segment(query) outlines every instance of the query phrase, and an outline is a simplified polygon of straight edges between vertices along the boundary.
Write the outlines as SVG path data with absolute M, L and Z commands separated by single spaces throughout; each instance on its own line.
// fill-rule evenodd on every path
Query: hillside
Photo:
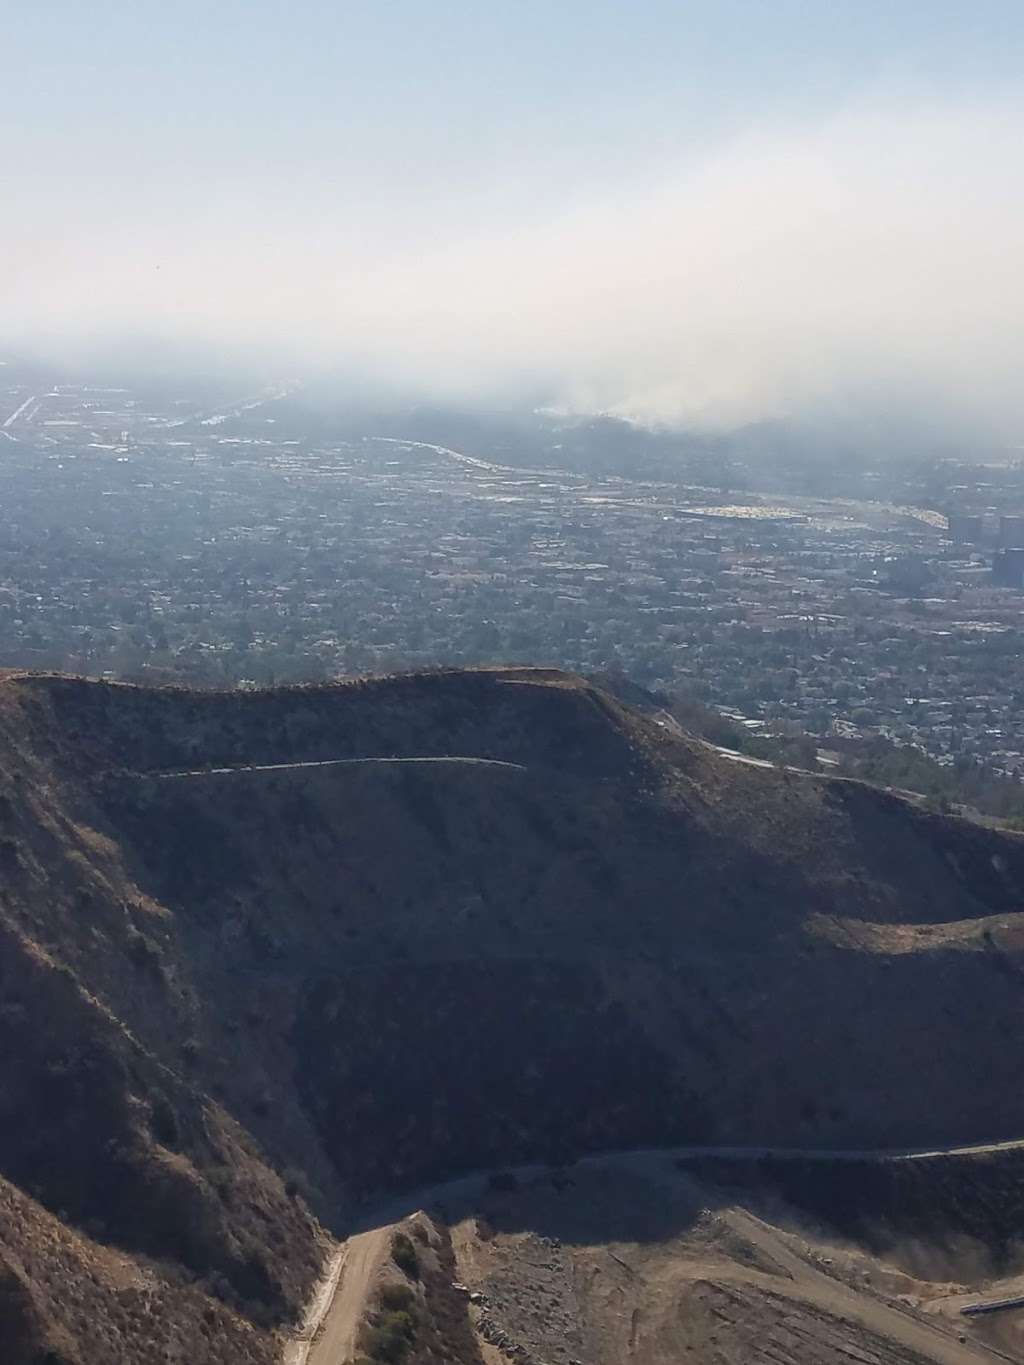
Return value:
M 472 1170 L 533 1161 L 564 1162 L 587 1152 L 692 1143 L 864 1149 L 947 1145 L 1024 1136 L 1021 1050 L 1024 840 L 930 813 L 872 787 L 731 762 L 576 679 L 549 670 L 454 671 L 270 692 L 218 694 L 146 689 L 46 675 L 11 675 L 0 681 L 0 1334 L 11 1362 L 275 1361 L 334 1243 L 373 1200 Z

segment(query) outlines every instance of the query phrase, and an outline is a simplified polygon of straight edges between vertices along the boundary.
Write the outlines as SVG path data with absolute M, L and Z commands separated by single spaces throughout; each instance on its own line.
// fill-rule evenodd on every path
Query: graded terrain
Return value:
M 911 1243 L 941 1250 L 948 1295 L 1014 1274 L 1024 1189 L 1017 1149 L 908 1165 L 774 1162 L 763 1149 L 862 1152 L 938 1149 L 1023 1138 L 1024 839 L 937 815 L 866 785 L 731 762 L 569 675 L 531 668 L 443 672 L 266 692 L 202 693 L 17 673 L 0 680 L 0 1333 L 11 1363 L 268 1362 L 317 1345 L 301 1338 L 319 1299 L 349 1302 L 339 1353 L 366 1350 L 352 1314 L 379 1311 L 345 1285 L 346 1235 L 383 1226 L 372 1210 L 464 1174 L 643 1148 L 762 1149 L 762 1157 L 689 1173 L 718 1214 L 686 1216 L 664 1233 L 620 1234 L 612 1220 L 587 1245 L 648 1244 L 661 1298 L 631 1301 L 664 1346 L 595 1327 L 595 1345 L 561 1356 L 549 1336 L 528 1347 L 538 1361 L 718 1359 L 690 1266 L 701 1238 L 715 1243 L 706 1280 L 720 1294 L 737 1237 L 799 1281 L 799 1312 L 854 1323 L 889 1343 L 876 1359 L 975 1359 L 926 1353 L 934 1340 L 982 1352 L 983 1327 L 961 1344 L 959 1321 L 905 1341 L 892 1324 L 917 1321 L 937 1294 L 871 1318 L 786 1257 L 807 1258 L 755 1203 L 764 1197 L 876 1259 Z M 370 1342 L 403 1358 L 495 1360 L 468 1300 L 450 1288 L 463 1259 L 494 1276 L 465 1220 L 424 1224 L 417 1304 L 379 1310 L 419 1324 L 415 1340 Z M 733 1318 L 756 1330 L 778 1298 L 770 1267 L 743 1281 Z M 813 1329 L 792 1360 L 831 1359 Z M 606 1310 L 576 1289 L 578 1318 L 597 1321 Z M 540 1210 L 507 1235 L 544 1236 Z

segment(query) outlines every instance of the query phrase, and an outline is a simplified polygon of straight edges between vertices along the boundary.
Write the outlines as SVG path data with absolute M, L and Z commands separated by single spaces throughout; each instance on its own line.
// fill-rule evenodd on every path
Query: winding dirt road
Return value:
M 526 771 L 525 765 L 489 758 L 465 756 L 425 756 L 421 757 L 373 757 L 296 761 L 283 763 L 239 765 L 176 771 L 129 773 L 128 777 L 157 778 L 163 780 L 225 776 L 250 773 L 281 772 L 299 770 L 344 767 L 374 767 L 434 765 L 486 767 L 517 771 Z
M 387 1257 L 390 1245 L 391 1227 L 382 1227 L 353 1236 L 332 1257 L 301 1331 L 287 1346 L 284 1356 L 284 1365 L 342 1365 L 354 1357 L 358 1331 L 376 1273 Z

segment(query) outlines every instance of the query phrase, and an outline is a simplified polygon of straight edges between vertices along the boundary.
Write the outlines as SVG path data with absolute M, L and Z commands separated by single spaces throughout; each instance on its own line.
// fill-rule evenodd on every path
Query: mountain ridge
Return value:
M 40 674 L 0 679 L 0 1033 L 0 1178 L 26 1229 L 0 1242 L 27 1341 L 64 1322 L 55 1360 L 104 1360 L 26 1268 L 20 1247 L 67 1238 L 82 1262 L 108 1254 L 150 1267 L 168 1304 L 206 1303 L 212 1332 L 247 1343 L 224 1358 L 193 1341 L 193 1359 L 273 1359 L 279 1328 L 298 1317 L 328 1244 L 367 1199 L 482 1167 L 567 1159 L 599 1149 L 706 1142 L 835 1147 L 938 1145 L 1024 1135 L 1024 1089 L 1011 1041 L 1019 1033 L 1024 840 L 933 814 L 865 785 L 730 763 L 701 742 L 672 734 L 590 684 L 552 669 L 454 670 L 254 693 L 192 693 Z M 117 1346 L 124 1360 L 147 1359 L 137 1327 Z

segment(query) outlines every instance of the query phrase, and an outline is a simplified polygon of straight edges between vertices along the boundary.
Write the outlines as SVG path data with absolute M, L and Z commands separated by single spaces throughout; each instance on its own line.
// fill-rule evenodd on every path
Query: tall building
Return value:
M 1024 547 L 1009 547 L 997 551 L 993 561 L 993 582 L 1000 586 L 1018 588 L 1024 587 Z
M 955 542 L 969 544 L 978 544 L 982 541 L 983 525 L 983 517 L 979 514 L 950 513 L 948 518 L 950 538 Z
M 1024 545 L 1024 515 L 1001 515 L 999 521 L 998 545 L 1002 549 L 1011 549 Z

